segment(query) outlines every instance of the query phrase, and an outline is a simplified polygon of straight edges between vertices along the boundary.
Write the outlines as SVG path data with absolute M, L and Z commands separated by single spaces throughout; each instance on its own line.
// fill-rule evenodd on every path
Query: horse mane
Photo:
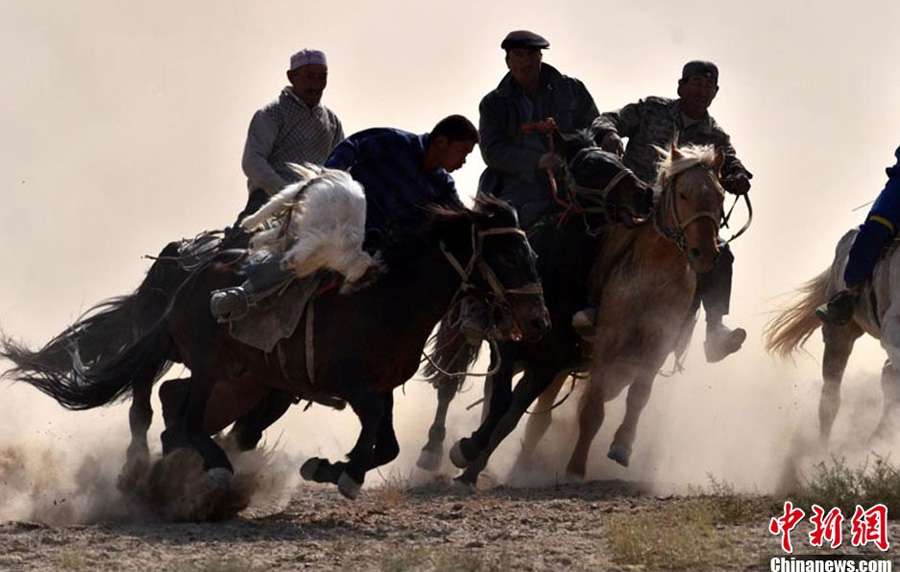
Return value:
M 406 265 L 440 241 L 451 242 L 455 240 L 470 241 L 470 228 L 479 217 L 509 216 L 511 223 L 518 225 L 518 219 L 515 211 L 507 202 L 488 196 L 478 196 L 475 200 L 475 207 L 471 210 L 464 207 L 460 208 L 437 204 L 433 204 L 423 207 L 422 211 L 427 220 L 424 225 L 419 222 L 411 222 L 395 229 L 382 253 L 383 258 L 388 268 L 395 268 L 399 266 Z
M 582 129 L 567 133 L 557 132 L 554 135 L 554 141 L 556 148 L 556 153 L 563 157 L 567 163 L 572 161 L 579 152 L 585 149 L 598 147 L 589 129 Z
M 667 150 L 657 146 L 653 148 L 659 153 L 661 158 L 657 164 L 658 170 L 657 185 L 661 187 L 669 180 L 689 169 L 698 166 L 703 166 L 711 169 L 715 168 L 716 158 L 716 151 L 714 145 L 696 145 L 692 144 Z M 673 142 L 674 146 L 678 142 Z

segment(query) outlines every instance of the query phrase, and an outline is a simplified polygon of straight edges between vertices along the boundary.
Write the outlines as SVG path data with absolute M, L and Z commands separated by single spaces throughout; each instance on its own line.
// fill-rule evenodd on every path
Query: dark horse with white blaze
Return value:
M 162 436 L 164 454 L 183 445 L 198 450 L 211 477 L 225 483 L 234 471 L 225 453 L 209 436 L 232 424 L 249 423 L 257 431 L 274 422 L 290 403 L 286 397 L 321 400 L 322 395 L 349 403 L 361 421 L 360 435 L 346 462 L 331 463 L 323 459 L 310 459 L 301 470 L 304 477 L 317 481 L 337 483 L 344 496 L 356 497 L 366 472 L 393 459 L 399 450 L 392 423 L 393 389 L 415 374 L 428 335 L 462 289 L 500 300 L 513 319 L 507 321 L 517 336 L 536 339 L 550 327 L 534 264 L 534 255 L 509 206 L 496 201 L 484 201 L 479 211 L 433 209 L 428 226 L 401 239 L 384 253 L 389 271 L 368 287 L 343 295 L 333 289 L 317 294 L 306 311 L 315 313 L 310 338 L 301 326 L 270 355 L 232 339 L 226 325 L 216 323 L 209 311 L 210 291 L 239 284 L 244 279 L 237 266 L 229 263 L 228 253 L 182 278 L 152 326 L 143 323 L 137 338 L 113 349 L 95 350 L 91 360 L 79 360 L 78 336 L 68 332 L 88 331 L 91 324 L 80 322 L 53 340 L 54 362 L 42 363 L 42 350 L 31 352 L 5 339 L 1 352 L 17 365 L 7 375 L 31 384 L 74 410 L 112 403 L 133 389 L 136 399 L 175 362 L 181 362 L 191 369 L 190 381 L 175 384 L 185 390 L 161 391 L 167 427 Z M 76 344 L 68 366 L 61 366 L 56 353 L 63 344 Z M 102 308 L 90 318 L 95 326 L 111 315 Z M 142 286 L 131 297 L 145 295 L 150 289 Z M 139 439 L 132 424 L 133 443 Z M 131 319 L 120 312 L 115 318 Z
M 622 464 L 627 464 L 639 414 L 648 400 L 653 380 L 669 353 L 675 350 L 682 326 L 687 320 L 696 287 L 696 275 L 710 269 L 718 253 L 717 241 L 724 195 L 718 176 L 723 156 L 710 147 L 673 149 L 662 165 L 658 183 L 659 195 L 651 215 L 652 223 L 632 228 L 621 225 L 610 226 L 595 255 L 591 276 L 590 293 L 599 310 L 589 377 L 580 409 L 580 435 L 566 471 L 571 474 L 584 477 L 590 444 L 604 418 L 604 402 L 616 397 L 624 388 L 629 387 L 626 417 L 616 436 L 609 455 Z M 451 452 L 451 461 L 464 470 L 457 480 L 472 487 L 494 450 L 516 426 L 528 407 L 550 387 L 573 369 L 571 365 L 549 354 L 554 337 L 552 333 L 539 341 L 506 344 L 505 354 L 513 356 L 525 373 L 504 403 L 496 404 L 496 385 L 489 413 L 475 433 L 457 443 Z M 532 450 L 548 424 L 544 421 L 528 432 L 524 452 Z M 545 283 L 545 290 L 552 318 L 556 318 L 553 306 L 555 292 Z M 510 382 L 512 370 L 509 366 L 500 385 Z M 552 402 L 557 391 L 550 392 L 544 402 Z
M 558 205 L 564 207 L 551 213 L 528 230 L 529 240 L 539 255 L 537 265 L 553 328 L 537 345 L 499 343 L 499 355 L 492 354 L 491 372 L 497 370 L 486 382 L 484 391 L 491 393 L 487 403 L 495 416 L 510 406 L 513 371 L 550 372 L 563 378 L 570 372 L 587 370 L 589 363 L 590 346 L 572 329 L 572 316 L 589 303 L 588 286 L 590 272 L 609 224 L 633 226 L 646 220 L 652 207 L 652 190 L 622 164 L 620 157 L 600 150 L 587 132 L 564 134 L 554 131 L 554 148 L 564 161 L 564 173 L 556 182 L 566 193 Z M 418 462 L 421 469 L 436 470 L 441 464 L 447 411 L 460 383 L 458 375 L 446 375 L 441 372 L 463 372 L 477 358 L 477 349 L 463 343 L 459 336 L 454 337 L 453 326 L 445 319 L 439 332 L 435 367 L 426 368 L 438 390 L 438 409 Z

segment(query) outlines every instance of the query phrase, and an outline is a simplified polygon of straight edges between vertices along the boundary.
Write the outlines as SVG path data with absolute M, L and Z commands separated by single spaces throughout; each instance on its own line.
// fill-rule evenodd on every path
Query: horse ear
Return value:
M 718 177 L 721 178 L 721 172 L 724 165 L 725 157 L 723 150 L 720 148 L 716 148 L 713 166 L 714 170 Z
M 682 153 L 679 150 L 677 146 L 677 138 L 678 140 L 677 134 L 670 142 L 670 147 L 669 154 L 672 161 L 676 161 L 682 159 L 683 157 Z

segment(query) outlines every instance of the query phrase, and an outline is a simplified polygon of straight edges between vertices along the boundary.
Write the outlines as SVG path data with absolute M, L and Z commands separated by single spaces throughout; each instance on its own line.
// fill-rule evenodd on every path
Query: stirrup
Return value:
M 827 303 L 820 306 L 815 310 L 815 314 L 823 323 L 840 326 L 847 324 L 853 318 L 854 310 L 854 304 L 856 297 L 853 293 L 847 290 L 842 290 L 834 295 Z
M 598 311 L 595 307 L 587 307 L 575 313 L 572 318 L 571 323 L 572 328 L 580 337 L 586 341 L 592 342 L 596 332 L 596 323 Z
M 246 291 L 240 287 L 234 287 L 212 291 L 210 298 L 210 311 L 219 323 L 224 323 L 231 322 L 242 319 L 248 314 L 250 305 L 249 297 Z

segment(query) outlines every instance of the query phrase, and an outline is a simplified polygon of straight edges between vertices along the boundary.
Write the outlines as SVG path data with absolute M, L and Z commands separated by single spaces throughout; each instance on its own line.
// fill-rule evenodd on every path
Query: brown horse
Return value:
M 334 289 L 320 294 L 307 310 L 316 316 L 311 328 L 300 327 L 271 354 L 244 345 L 229 336 L 226 325 L 216 323 L 209 311 L 209 292 L 241 283 L 242 275 L 234 266 L 214 261 L 182 281 L 163 317 L 137 340 L 90 364 L 80 364 L 75 350 L 69 371 L 58 367 L 34 367 L 32 353 L 6 341 L 2 353 L 18 366 L 7 374 L 37 387 L 71 408 L 87 408 L 111 402 L 125 395 L 136 380 L 155 380 L 176 360 L 191 368 L 190 382 L 174 382 L 179 390 L 161 391 L 167 427 L 162 436 L 164 454 L 178 447 L 195 447 L 212 479 L 225 483 L 234 471 L 224 451 L 209 437 L 233 422 L 250 419 L 258 426 L 273 422 L 285 409 L 283 396 L 350 403 L 362 424 L 358 441 L 345 462 L 331 464 L 323 459 L 309 460 L 301 472 L 306 479 L 336 483 L 344 496 L 356 497 L 368 470 L 393 460 L 399 450 L 392 424 L 393 389 L 407 380 L 417 371 L 420 354 L 432 329 L 462 289 L 494 299 L 491 303 L 509 313 L 510 332 L 528 338 L 540 336 L 550 327 L 529 244 L 517 226 L 515 213 L 504 203 L 485 200 L 481 212 L 434 210 L 431 224 L 405 237 L 384 253 L 389 272 L 367 288 L 343 296 Z
M 584 477 L 590 444 L 604 419 L 604 402 L 612 399 L 629 386 L 626 418 L 617 433 L 609 456 L 626 465 L 635 436 L 638 418 L 649 397 L 653 380 L 669 353 L 674 351 L 679 334 L 689 314 L 696 287 L 696 275 L 710 270 L 718 253 L 717 237 L 721 220 L 724 193 L 718 178 L 724 156 L 710 147 L 688 147 L 676 149 L 673 145 L 662 164 L 657 186 L 659 193 L 652 215 L 652 223 L 634 228 L 613 227 L 603 242 L 593 272 L 593 290 L 599 310 L 590 376 L 580 408 L 580 434 L 567 468 L 570 474 Z M 512 404 L 502 417 L 485 419 L 479 431 L 489 430 L 487 444 L 472 457 L 471 440 L 459 442 L 451 453 L 451 460 L 465 470 L 457 480 L 472 487 L 494 450 L 515 427 L 523 413 L 559 375 L 559 371 L 527 372 L 513 392 Z M 527 433 L 533 441 L 525 446 L 532 449 L 546 427 Z M 545 405 L 553 402 L 556 392 L 549 392 L 541 399 Z
M 853 319 L 844 325 L 824 324 L 815 316 L 815 309 L 828 301 L 833 294 L 844 287 L 843 275 L 850 249 L 858 231 L 852 230 L 845 234 L 838 244 L 832 266 L 800 288 L 798 298 L 771 319 L 764 330 L 764 342 L 766 350 L 781 358 L 790 358 L 818 328 L 822 327 L 824 342 L 824 353 L 822 365 L 823 384 L 819 404 L 819 431 L 820 445 L 826 450 L 840 405 L 841 381 L 855 342 L 858 338 L 867 333 L 880 341 L 888 356 L 882 371 L 882 388 L 884 400 L 882 417 L 871 438 L 878 439 L 887 437 L 894 428 L 893 424 L 900 410 L 900 372 L 895 364 L 900 364 L 900 307 L 897 303 L 897 293 L 900 289 L 900 250 L 895 243 L 876 266 L 871 279 L 863 285 L 861 294 L 855 302 Z

